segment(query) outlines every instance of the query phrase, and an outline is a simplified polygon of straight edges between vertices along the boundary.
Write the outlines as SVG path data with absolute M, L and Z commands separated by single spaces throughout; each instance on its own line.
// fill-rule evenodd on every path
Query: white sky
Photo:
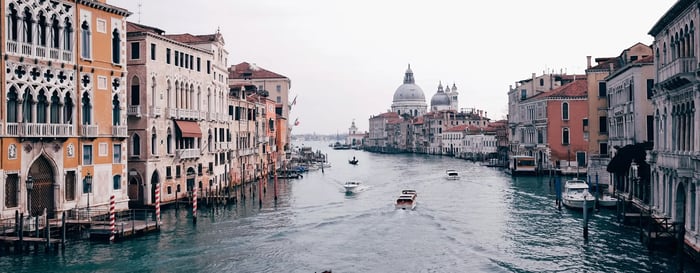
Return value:
M 485 110 L 490 118 L 503 119 L 507 113 L 507 91 L 514 82 L 551 70 L 582 74 L 586 66 L 586 57 L 617 57 L 622 50 L 640 42 L 650 45 L 654 38 L 646 33 L 677 0 L 589 0 L 585 1 L 551 0 L 456 1 L 452 0 L 363 0 L 343 1 L 313 0 L 216 0 L 196 1 L 174 0 L 108 0 L 109 4 L 128 9 L 133 13 L 127 20 L 163 29 L 167 33 L 212 34 L 220 27 L 230 54 L 229 65 L 245 61 L 291 78 L 290 102 L 297 95 L 297 103 L 289 116 L 292 123 L 297 117 L 301 124 L 293 128 L 293 134 L 313 133 L 326 134 L 346 133 L 353 119 L 361 131 L 368 130 L 368 117 L 390 110 L 394 91 L 401 85 L 406 67 L 410 62 L 417 84 L 423 89 L 428 105 L 440 82 L 458 85 L 460 108 L 477 108 Z

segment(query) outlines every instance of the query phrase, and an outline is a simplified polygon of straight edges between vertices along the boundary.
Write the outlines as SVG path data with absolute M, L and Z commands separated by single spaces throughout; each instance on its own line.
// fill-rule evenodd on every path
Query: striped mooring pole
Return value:
M 156 184 L 155 193 L 155 205 L 156 223 L 156 227 L 159 228 L 161 220 L 160 215 L 160 183 L 158 183 Z
M 193 191 L 193 209 L 192 213 L 193 217 L 193 224 L 196 224 L 197 220 L 197 193 L 198 189 L 196 186 Z
M 115 227 L 115 195 L 111 195 L 110 198 L 110 232 L 110 239 L 109 237 L 110 243 L 115 241 L 115 237 L 116 232 Z

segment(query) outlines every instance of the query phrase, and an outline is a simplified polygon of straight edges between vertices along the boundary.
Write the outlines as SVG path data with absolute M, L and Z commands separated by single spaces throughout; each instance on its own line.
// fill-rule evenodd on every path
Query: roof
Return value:
M 163 35 L 168 38 L 182 43 L 191 44 L 204 43 L 216 41 L 216 34 L 194 35 L 187 33 L 183 33 L 185 34 L 175 34 Z
M 288 78 L 282 75 L 262 68 L 254 64 L 251 64 L 247 62 L 244 62 L 231 66 L 228 71 L 229 73 L 229 79 L 254 79 L 277 78 Z
M 674 19 L 675 19 L 684 11 L 696 1 L 693 0 L 678 0 L 657 22 L 648 33 L 650 36 L 655 36 L 659 33 L 668 25 L 672 23 Z
M 536 99 L 544 98 L 549 97 L 568 98 L 575 97 L 586 97 L 588 85 L 586 80 L 584 76 L 584 79 L 577 79 L 572 82 L 559 87 L 551 91 L 538 94 L 532 97 L 527 99 L 528 101 Z
M 443 131 L 446 132 L 462 132 L 466 130 L 466 128 L 470 125 L 464 124 L 460 125 L 459 125 L 451 127 Z
M 144 32 L 153 33 L 158 35 L 162 35 L 165 31 L 158 28 L 144 25 L 127 21 L 127 33 L 134 32 Z

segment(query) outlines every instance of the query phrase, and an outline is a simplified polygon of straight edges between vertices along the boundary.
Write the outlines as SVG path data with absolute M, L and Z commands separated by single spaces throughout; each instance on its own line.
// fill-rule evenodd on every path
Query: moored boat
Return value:
M 572 179 L 566 181 L 564 186 L 564 190 L 562 194 L 562 200 L 563 205 L 569 208 L 574 209 L 583 209 L 585 203 L 585 207 L 589 209 L 593 208 L 595 199 L 595 197 L 588 191 L 589 187 L 586 181 L 578 179 Z
M 608 194 L 602 194 L 598 199 L 598 205 L 602 207 L 613 207 L 617 206 L 618 199 Z

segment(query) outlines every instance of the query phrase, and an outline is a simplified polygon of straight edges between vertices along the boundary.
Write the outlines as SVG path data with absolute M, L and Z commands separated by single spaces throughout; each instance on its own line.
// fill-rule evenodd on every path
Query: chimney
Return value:
M 611 74 L 614 69 L 614 64 L 613 63 L 609 63 L 609 72 L 611 72 Z
M 591 68 L 591 60 L 592 56 L 588 56 L 586 57 L 587 59 L 587 68 Z

